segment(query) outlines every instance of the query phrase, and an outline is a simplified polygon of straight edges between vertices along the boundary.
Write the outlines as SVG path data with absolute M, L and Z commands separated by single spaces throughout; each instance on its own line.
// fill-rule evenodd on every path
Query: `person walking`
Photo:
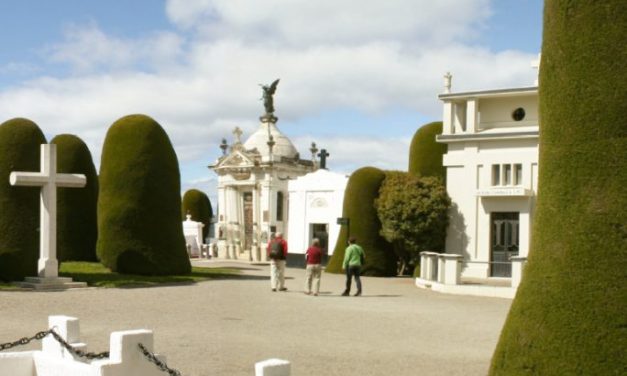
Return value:
M 267 247 L 268 257 L 270 258 L 271 272 L 271 287 L 272 291 L 286 291 L 285 282 L 285 268 L 288 249 L 287 243 L 283 238 L 283 233 L 277 232 L 275 236 L 271 236 L 271 239 Z
M 321 271 L 322 269 L 321 264 L 322 252 L 319 239 L 314 238 L 311 245 L 306 252 L 306 271 L 305 294 L 310 295 L 312 294 L 312 280 L 313 282 L 313 295 L 318 296 L 320 287 Z
M 343 269 L 346 270 L 346 286 L 345 290 L 342 294 L 342 296 L 347 296 L 350 294 L 351 282 L 353 275 L 356 283 L 357 290 L 354 296 L 360 296 L 362 293 L 362 286 L 360 278 L 361 269 L 365 261 L 365 253 L 362 247 L 358 245 L 355 237 L 351 237 L 349 240 L 349 246 L 346 248 L 343 263 Z

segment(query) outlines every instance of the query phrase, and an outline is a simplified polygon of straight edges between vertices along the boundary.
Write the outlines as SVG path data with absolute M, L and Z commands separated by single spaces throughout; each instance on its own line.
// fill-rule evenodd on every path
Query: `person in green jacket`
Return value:
M 349 246 L 346 248 L 343 263 L 343 269 L 346 270 L 346 288 L 342 295 L 347 297 L 350 293 L 352 276 L 354 276 L 357 288 L 357 291 L 354 296 L 360 296 L 362 293 L 362 287 L 360 278 L 361 268 L 364 262 L 365 257 L 365 253 L 362 247 L 356 244 L 356 238 L 352 236 L 349 240 Z

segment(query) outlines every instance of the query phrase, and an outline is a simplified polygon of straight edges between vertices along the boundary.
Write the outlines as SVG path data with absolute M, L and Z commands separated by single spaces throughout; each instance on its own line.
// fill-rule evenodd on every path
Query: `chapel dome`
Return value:
M 280 132 L 274 123 L 264 123 L 244 142 L 244 148 L 248 150 L 255 149 L 260 153 L 263 158 L 269 157 L 269 148 L 267 144 L 269 138 L 269 134 L 272 135 L 275 144 L 273 148 L 273 157 L 281 157 L 294 158 L 297 156 L 298 152 L 290 140 L 285 135 Z

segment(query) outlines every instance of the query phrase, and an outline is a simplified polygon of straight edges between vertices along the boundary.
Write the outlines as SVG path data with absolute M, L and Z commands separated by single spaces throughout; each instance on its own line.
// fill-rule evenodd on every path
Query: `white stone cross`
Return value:
M 58 277 L 58 263 L 56 255 L 56 241 L 57 187 L 67 187 L 78 188 L 86 186 L 86 177 L 82 174 L 58 174 L 56 160 L 56 144 L 41 144 L 41 172 L 11 172 L 9 179 L 12 186 L 41 186 L 40 203 L 40 257 L 38 261 L 38 273 L 39 277 L 48 278 L 54 278 Z

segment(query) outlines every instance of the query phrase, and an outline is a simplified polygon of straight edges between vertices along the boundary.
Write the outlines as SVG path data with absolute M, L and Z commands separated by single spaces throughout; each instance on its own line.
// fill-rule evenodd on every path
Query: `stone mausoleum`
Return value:
M 447 74 L 445 78 L 445 92 L 438 97 L 443 103 L 443 132 L 436 140 L 447 145 L 448 149 L 443 158 L 443 163 L 446 168 L 447 189 L 453 204 L 446 241 L 446 253 L 462 255 L 462 277 L 486 278 L 497 277 L 510 278 L 512 271 L 511 258 L 517 256 L 524 257 L 528 256 L 537 192 L 538 170 L 538 145 L 539 127 L 537 86 L 454 93 L 450 91 L 451 76 Z
M 218 258 L 243 259 L 251 261 L 266 261 L 265 247 L 272 232 L 287 232 L 287 201 L 289 180 L 314 171 L 315 165 L 311 159 L 301 159 L 300 155 L 290 140 L 280 132 L 276 125 L 277 118 L 271 115 L 263 115 L 259 128 L 242 143 L 240 139 L 242 133 L 237 127 L 234 132 L 235 138 L 230 147 L 224 139 L 221 146 L 225 154 L 211 167 L 218 175 L 218 210 L 215 234 L 217 238 Z

